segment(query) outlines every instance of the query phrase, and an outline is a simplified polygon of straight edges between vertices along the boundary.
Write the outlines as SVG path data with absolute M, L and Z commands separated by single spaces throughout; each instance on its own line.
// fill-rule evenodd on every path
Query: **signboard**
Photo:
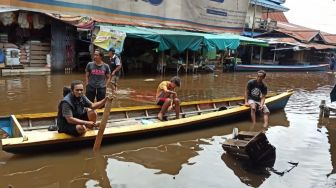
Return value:
M 102 27 L 98 33 L 93 43 L 97 46 L 106 50 L 109 50 L 110 48 L 114 48 L 117 54 L 120 54 L 123 48 L 123 44 L 126 37 L 126 33 L 118 31 L 113 30 L 105 29 Z
M 245 19 L 249 4 L 249 0 L 113 0 L 109 1 L 103 0 L 50 0 L 46 1 L 36 0 L 7 0 L 0 2 L 0 5 L 6 5 L 15 8 L 45 12 L 78 15 L 82 15 L 100 18 L 105 18 L 104 20 L 108 22 L 134 25 L 151 26 L 158 26 L 168 28 L 185 28 L 197 30 L 212 31 L 210 32 L 218 31 L 241 32 L 245 23 Z

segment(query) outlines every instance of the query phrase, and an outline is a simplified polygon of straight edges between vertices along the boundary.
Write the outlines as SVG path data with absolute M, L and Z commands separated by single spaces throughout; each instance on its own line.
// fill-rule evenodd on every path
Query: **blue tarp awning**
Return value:
M 256 37 L 264 33 L 259 32 L 256 32 L 244 31 L 244 33 L 243 31 L 241 35 L 243 36 L 252 37 L 252 33 L 253 33 L 253 37 Z
M 278 11 L 285 12 L 289 10 L 288 8 L 276 3 L 269 0 L 251 0 L 251 4 L 257 5 L 267 8 L 272 9 Z

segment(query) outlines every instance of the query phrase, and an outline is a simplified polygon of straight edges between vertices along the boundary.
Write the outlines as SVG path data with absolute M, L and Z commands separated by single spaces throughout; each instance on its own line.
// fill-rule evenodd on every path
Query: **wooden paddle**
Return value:
M 93 149 L 93 151 L 97 152 L 100 148 L 103 137 L 104 132 L 106 125 L 107 122 L 109 117 L 110 111 L 112 105 L 112 101 L 114 97 L 113 94 L 113 86 L 111 82 L 110 81 L 107 85 L 106 91 L 106 95 L 108 98 L 108 100 L 106 101 L 104 110 L 103 115 L 99 128 L 98 133 L 96 137 Z

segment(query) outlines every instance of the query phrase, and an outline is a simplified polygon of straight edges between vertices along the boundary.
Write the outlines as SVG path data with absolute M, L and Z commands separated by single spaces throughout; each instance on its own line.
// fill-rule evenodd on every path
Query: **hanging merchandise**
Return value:
M 23 12 L 20 12 L 18 18 L 18 23 L 21 28 L 29 28 L 29 25 L 27 17 L 27 13 Z
M 0 13 L 0 20 L 4 26 L 6 26 L 10 25 L 14 22 L 15 18 L 15 14 L 12 12 L 7 12 L 3 13 Z
M 45 20 L 43 16 L 41 16 L 38 14 L 34 14 L 33 17 L 33 28 L 36 29 L 41 29 L 43 28 L 45 24 Z

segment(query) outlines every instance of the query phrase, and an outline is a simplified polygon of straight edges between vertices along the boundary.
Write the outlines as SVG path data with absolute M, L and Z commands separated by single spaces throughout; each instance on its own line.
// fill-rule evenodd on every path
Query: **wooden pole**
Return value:
M 164 53 L 162 50 L 161 55 L 161 73 L 163 76 L 164 72 Z
M 274 54 L 273 61 L 273 65 L 275 62 L 276 58 L 276 54 L 277 44 L 275 44 Z
M 108 100 L 106 101 L 104 110 L 103 115 L 99 128 L 98 133 L 96 137 L 93 149 L 94 152 L 96 152 L 100 150 L 101 143 L 103 138 L 104 131 L 110 114 L 110 110 L 112 105 L 113 95 L 113 91 L 112 89 L 113 87 L 111 82 L 110 81 L 107 85 L 106 91 L 106 95 L 108 98 Z
M 254 5 L 254 9 L 253 18 L 252 29 L 251 38 L 254 38 L 255 22 L 255 17 L 257 5 L 255 3 Z M 250 64 L 254 64 L 252 63 L 253 61 L 253 54 L 254 48 L 252 44 L 251 46 L 251 53 L 250 60 Z
M 259 64 L 263 63 L 262 62 L 263 48 L 264 47 L 260 47 L 259 61 Z
M 189 52 L 187 49 L 186 54 L 186 70 L 185 70 L 187 74 L 188 70 L 188 66 L 189 62 L 188 55 L 189 57 Z
M 196 53 L 194 50 L 193 55 L 193 70 L 192 68 L 193 74 L 195 69 L 196 63 Z

